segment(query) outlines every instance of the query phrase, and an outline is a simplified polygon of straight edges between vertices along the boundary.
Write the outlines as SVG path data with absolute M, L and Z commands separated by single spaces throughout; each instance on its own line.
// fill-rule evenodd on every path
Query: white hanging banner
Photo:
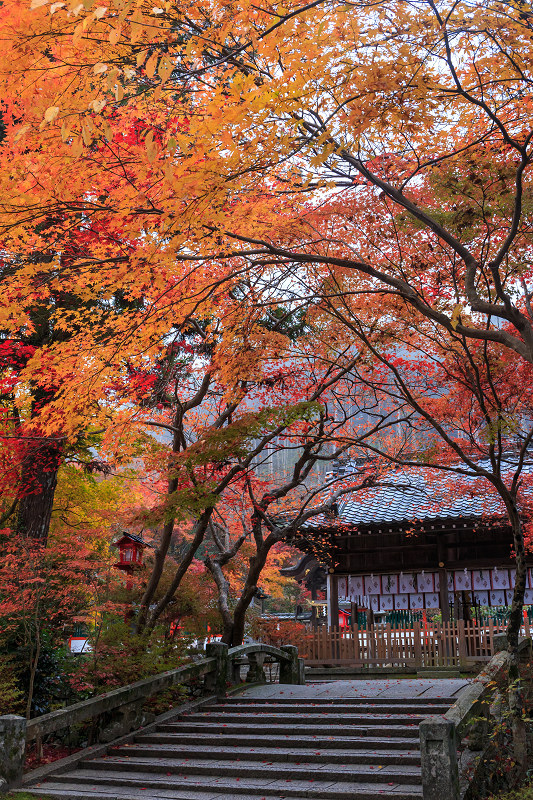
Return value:
M 383 575 L 381 581 L 382 585 L 382 589 L 385 594 L 397 594 L 399 590 L 399 578 L 398 574 L 392 574 L 388 575 Z
M 455 591 L 470 591 L 472 588 L 472 577 L 470 571 L 466 570 L 459 570 L 454 572 L 454 585 Z
M 473 586 L 474 590 L 485 591 L 489 591 L 491 588 L 490 574 L 490 570 L 485 569 L 481 570 L 473 570 Z
M 339 576 L 337 579 L 338 589 L 338 599 L 344 601 L 348 599 L 347 594 L 347 578 L 343 576 Z
M 348 599 L 352 602 L 357 602 L 358 598 L 362 597 L 365 593 L 364 588 L 364 581 L 362 576 L 350 576 L 348 580 Z
M 440 607 L 439 589 L 440 581 L 439 572 L 423 571 L 419 573 L 406 572 L 381 575 L 375 574 L 360 576 L 338 576 L 339 600 L 353 602 L 376 611 L 432 609 Z M 511 604 L 516 572 L 514 568 L 496 567 L 492 569 L 468 570 L 456 570 L 447 573 L 450 602 L 453 602 L 453 592 L 466 592 L 470 594 L 471 599 L 481 606 L 503 606 Z M 524 604 L 533 604 L 533 567 L 527 570 L 527 590 Z
M 418 592 L 433 593 L 434 589 L 434 576 L 432 572 L 427 573 L 424 571 L 417 575 L 417 584 Z
M 392 611 L 394 608 L 394 594 L 383 594 L 380 598 L 380 611 Z
M 504 568 L 494 568 L 491 573 L 491 577 L 492 589 L 497 590 L 505 589 L 510 588 L 509 577 L 508 570 Z
M 400 573 L 399 580 L 399 593 L 415 593 L 417 590 L 415 585 L 414 576 L 412 573 Z
M 381 579 L 379 575 L 372 575 L 368 576 L 365 576 L 365 594 L 373 595 L 377 595 L 381 594 Z
M 490 602 L 491 606 L 505 606 L 506 602 L 505 591 L 503 590 L 492 590 L 490 593 Z
M 419 610 L 424 608 L 424 594 L 409 594 L 410 604 L 410 610 Z
M 490 604 L 489 591 L 483 590 L 478 591 L 474 591 L 474 598 L 476 603 L 481 606 L 489 606 Z
M 409 610 L 409 594 L 405 593 L 400 593 L 396 595 L 395 594 L 395 598 L 394 602 L 395 606 L 395 610 Z

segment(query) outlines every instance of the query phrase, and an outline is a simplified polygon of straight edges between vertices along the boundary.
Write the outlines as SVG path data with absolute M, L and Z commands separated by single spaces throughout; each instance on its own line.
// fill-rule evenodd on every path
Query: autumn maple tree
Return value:
M 58 437 L 71 447 L 82 430 L 100 430 L 102 453 L 127 463 L 143 448 L 154 450 L 154 469 L 166 477 L 164 544 L 179 513 L 188 513 L 201 539 L 208 529 L 216 499 L 254 463 L 256 438 L 265 445 L 291 425 L 324 419 L 324 412 L 304 404 L 324 401 L 321 388 L 290 397 L 282 408 L 271 367 L 290 353 L 281 315 L 266 329 L 263 316 L 285 304 L 289 314 L 306 312 L 308 350 L 324 370 L 353 375 L 353 387 L 380 402 L 397 401 L 405 427 L 419 430 L 418 446 L 437 446 L 434 465 L 445 470 L 453 457 L 491 484 L 504 503 L 512 528 L 518 569 L 509 633 L 510 648 L 516 650 L 525 579 L 523 503 L 519 483 L 530 440 L 528 391 L 533 348 L 530 230 L 531 198 L 531 70 L 533 25 L 521 2 L 292 2 L 258 7 L 247 2 L 164 3 L 161 7 L 119 0 L 109 4 L 9 0 L 0 8 L 3 140 L 0 149 L 0 231 L 6 304 L 0 322 L 5 342 L 25 343 L 36 327 L 30 311 L 41 303 L 43 292 L 77 297 L 77 306 L 58 309 L 55 326 L 69 334 L 46 342 L 24 364 L 18 386 L 53 386 L 53 393 L 31 418 L 43 442 Z M 184 341 L 193 327 L 208 359 L 197 358 L 187 391 L 170 408 L 162 398 L 154 365 L 168 361 L 168 346 Z M 63 257 L 69 233 L 79 229 L 96 232 L 85 247 Z M 159 425 L 175 437 L 173 445 L 159 449 L 145 437 Z M 151 626 L 150 593 L 157 580 L 157 562 L 140 614 L 140 627 Z M 512 443 L 519 465 L 504 476 L 504 453 Z M 245 404 L 261 384 L 271 390 L 252 411 Z M 253 493 L 256 524 L 271 502 Z M 379 424 L 392 431 L 393 411 L 379 411 Z M 198 474 L 208 472 L 209 490 L 200 498 Z M 19 387 L 13 395 L 20 408 L 31 405 Z M 118 294 L 124 307 L 120 315 L 110 308 Z M 195 432 L 188 442 L 184 410 Z M 35 252 L 48 257 L 36 266 Z

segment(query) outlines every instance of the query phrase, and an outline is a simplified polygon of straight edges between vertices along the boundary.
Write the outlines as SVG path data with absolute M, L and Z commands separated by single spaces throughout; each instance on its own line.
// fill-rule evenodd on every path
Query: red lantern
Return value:
M 119 558 L 118 562 L 114 564 L 114 567 L 123 571 L 130 575 L 136 570 L 142 568 L 143 564 L 143 551 L 147 544 L 142 538 L 124 531 L 120 539 L 116 541 L 111 546 L 119 548 Z M 133 585 L 128 581 L 129 589 Z

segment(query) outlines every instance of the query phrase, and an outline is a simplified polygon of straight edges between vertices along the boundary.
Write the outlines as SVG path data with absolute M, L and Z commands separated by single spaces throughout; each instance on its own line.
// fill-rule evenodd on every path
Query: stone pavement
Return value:
M 292 698 L 310 701 L 320 698 L 329 700 L 346 699 L 379 698 L 411 699 L 419 697 L 448 698 L 456 698 L 469 681 L 464 679 L 427 678 L 423 679 L 415 678 L 400 679 L 390 678 L 391 679 L 347 680 L 339 680 L 328 682 L 309 683 L 303 686 L 271 684 L 249 689 L 239 696 L 244 699 L 259 699 Z

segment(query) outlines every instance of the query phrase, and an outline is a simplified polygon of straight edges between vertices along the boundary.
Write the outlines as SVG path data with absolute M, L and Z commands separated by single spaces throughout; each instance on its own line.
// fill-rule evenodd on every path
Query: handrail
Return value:
M 479 724 L 482 740 L 488 727 L 489 705 L 492 697 L 495 679 L 507 672 L 512 654 L 503 649 L 506 639 L 505 633 L 494 637 L 494 644 L 499 650 L 473 682 L 463 690 L 454 705 L 440 718 L 432 717 L 422 720 L 419 727 L 423 793 L 423 800 L 461 800 L 462 794 L 457 755 L 457 746 L 468 732 L 475 749 L 484 750 L 484 743 L 477 740 L 481 737 L 470 729 L 474 718 Z M 518 649 L 520 655 L 531 648 L 531 639 L 527 637 L 520 641 Z M 477 764 L 484 762 L 482 757 Z
M 237 646 L 229 649 L 229 655 L 233 658 L 254 653 L 263 653 L 274 656 L 280 660 L 289 661 L 291 658 L 289 654 L 273 646 L 263 643 L 255 643 L 255 642 Z
M 193 678 L 202 677 L 216 669 L 216 658 L 211 657 L 136 682 L 63 708 L 29 720 L 26 724 L 26 738 L 28 742 L 34 740 L 39 736 L 60 730 L 70 725 L 78 723 L 136 701 L 149 698 L 160 691 Z
M 47 734 L 65 729 L 76 724 L 105 715 L 107 719 L 115 712 L 115 717 L 105 733 L 108 738 L 118 738 L 144 725 L 143 703 L 149 698 L 161 691 L 196 678 L 204 677 L 204 688 L 221 696 L 225 695 L 229 686 L 240 681 L 240 658 L 246 656 L 249 664 L 248 681 L 266 682 L 262 664 L 266 656 L 271 656 L 280 663 L 279 682 L 287 684 L 305 683 L 303 659 L 298 658 L 298 649 L 290 644 L 278 648 L 262 643 L 251 643 L 230 648 L 225 644 L 216 642 L 206 645 L 206 657 L 196 662 L 142 680 L 35 718 L 28 721 L 17 715 L 0 715 L 0 791 L 6 788 L 15 788 L 21 784 L 26 744 Z

